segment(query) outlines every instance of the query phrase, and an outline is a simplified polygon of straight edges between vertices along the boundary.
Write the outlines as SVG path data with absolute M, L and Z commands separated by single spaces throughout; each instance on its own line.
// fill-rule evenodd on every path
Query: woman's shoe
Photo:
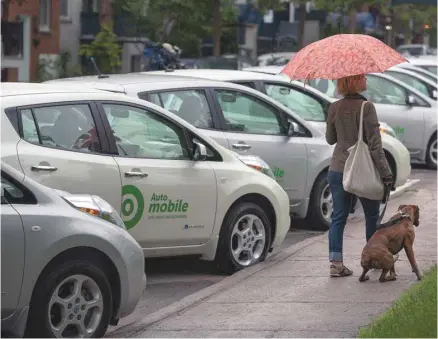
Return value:
M 330 267 L 330 276 L 333 277 L 340 277 L 351 276 L 353 273 L 353 271 L 352 271 L 345 266 L 343 265 L 338 266 L 336 265 L 331 264 Z

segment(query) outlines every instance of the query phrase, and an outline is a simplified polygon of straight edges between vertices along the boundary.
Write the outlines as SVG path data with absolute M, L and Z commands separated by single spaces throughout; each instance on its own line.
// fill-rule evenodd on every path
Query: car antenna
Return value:
M 106 78 L 110 78 L 108 77 L 110 76 L 102 74 L 99 69 L 97 65 L 93 56 L 90 57 L 90 58 L 92 62 L 94 67 L 98 74 L 98 79 Z

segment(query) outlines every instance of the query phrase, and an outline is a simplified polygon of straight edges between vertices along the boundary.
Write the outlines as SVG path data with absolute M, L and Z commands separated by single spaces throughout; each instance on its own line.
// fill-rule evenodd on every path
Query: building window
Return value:
M 51 11 L 50 7 L 51 3 L 51 0 L 39 0 L 39 30 L 42 31 L 50 31 L 50 17 Z
M 82 5 L 82 11 L 85 12 L 99 13 L 101 7 L 100 0 L 83 0 Z
M 69 9 L 68 0 L 61 0 L 60 3 L 60 16 L 62 20 L 68 20 L 72 19 L 70 17 Z

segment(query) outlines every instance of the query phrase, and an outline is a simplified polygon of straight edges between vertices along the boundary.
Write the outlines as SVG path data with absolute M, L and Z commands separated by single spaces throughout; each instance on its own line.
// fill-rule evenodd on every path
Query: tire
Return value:
M 325 231 L 329 229 L 330 225 L 331 214 L 333 207 L 332 199 L 330 190 L 327 179 L 327 172 L 322 172 L 317 178 L 314 184 L 311 195 L 310 200 L 307 216 L 305 220 L 308 224 L 311 229 L 319 230 L 323 230 Z M 323 200 L 323 193 L 325 198 Z M 323 215 L 323 211 L 325 212 Z
M 62 307 L 65 311 L 65 319 L 68 323 L 79 320 L 86 323 L 90 332 L 85 335 L 93 338 L 103 337 L 109 325 L 113 306 L 111 286 L 105 273 L 98 265 L 85 259 L 74 260 L 70 259 L 52 267 L 39 278 L 34 290 L 29 311 L 27 327 L 25 333 L 25 337 L 59 337 L 71 335 L 72 336 L 77 333 L 78 329 L 75 325 L 67 325 L 64 330 L 57 333 L 53 331 L 52 326 L 58 326 L 62 321 L 63 316 Z M 92 292 L 96 297 L 99 293 L 100 298 L 96 299 L 101 301 L 100 306 L 100 313 L 98 307 L 87 309 L 85 305 Z M 79 282 L 83 278 L 81 293 L 82 297 L 76 298 L 72 292 L 75 288 L 74 282 Z M 51 299 L 57 289 L 59 299 L 51 305 Z M 89 313 L 96 316 L 97 321 L 87 321 Z M 73 296 L 72 300 L 68 302 L 61 300 L 69 298 Z M 49 318 L 49 309 L 51 315 Z M 79 299 L 79 303 L 75 302 Z
M 240 270 L 265 260 L 271 244 L 271 222 L 262 208 L 256 204 L 249 202 L 241 202 L 231 208 L 225 218 L 221 228 L 215 260 L 217 266 L 220 271 L 228 274 L 232 274 Z M 239 242 L 242 249 L 241 255 L 236 257 L 232 252 L 232 248 L 238 248 Z M 244 223 L 245 220 L 252 222 L 253 227 L 249 230 L 245 232 L 245 227 L 248 223 Z M 240 228 L 245 234 L 242 235 L 234 234 Z M 248 260 L 248 255 L 250 250 L 252 254 L 252 260 Z M 256 240 L 259 233 L 260 239 Z M 262 239 L 264 231 L 264 242 Z M 246 242 L 250 239 L 249 243 Z
M 426 162 L 427 166 L 431 169 L 437 169 L 437 159 L 436 155 L 437 145 L 437 134 L 435 133 L 431 138 L 429 141 L 427 149 L 426 158 Z M 433 156 L 432 151 L 433 150 L 435 150 L 435 156 Z

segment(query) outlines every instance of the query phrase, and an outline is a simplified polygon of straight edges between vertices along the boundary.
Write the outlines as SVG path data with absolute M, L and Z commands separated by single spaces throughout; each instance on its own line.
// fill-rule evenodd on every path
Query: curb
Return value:
M 147 330 L 147 327 L 164 320 L 172 316 L 198 305 L 204 301 L 236 285 L 246 279 L 285 260 L 296 253 L 328 236 L 325 233 L 321 235 L 306 239 L 296 244 L 291 245 L 280 252 L 268 257 L 266 261 L 247 268 L 232 275 L 211 286 L 207 287 L 165 307 L 144 317 L 140 322 L 136 322 L 134 327 L 133 323 L 127 324 L 113 331 L 107 333 L 106 338 L 123 338 L 134 337 L 138 334 Z
M 408 179 L 404 185 L 397 187 L 397 189 L 395 191 L 391 192 L 390 197 L 392 198 L 396 198 L 402 195 L 407 189 L 412 187 L 416 185 L 420 182 L 420 179 Z

